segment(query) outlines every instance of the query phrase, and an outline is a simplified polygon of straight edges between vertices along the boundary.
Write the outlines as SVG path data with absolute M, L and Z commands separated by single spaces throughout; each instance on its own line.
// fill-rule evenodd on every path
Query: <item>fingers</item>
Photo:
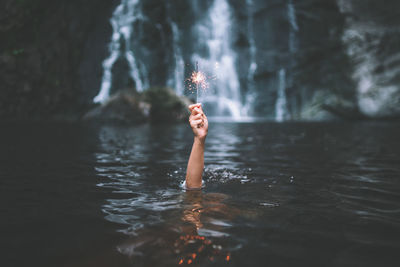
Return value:
M 203 118 L 203 114 L 199 113 L 200 114 L 192 115 L 191 114 L 191 119 L 195 120 L 202 119 Z
M 202 105 L 201 103 L 197 103 L 197 104 L 190 105 L 189 108 L 189 109 L 191 113 L 191 115 L 201 114 L 205 114 L 204 113 L 202 109 Z
M 199 120 L 192 120 L 191 119 L 190 124 L 192 128 L 197 128 L 201 127 L 202 124 L 203 126 L 203 120 L 201 119 L 197 119 Z
M 189 118 L 189 122 L 192 128 L 199 128 L 204 126 L 208 127 L 208 122 L 207 118 L 204 113 L 202 109 L 202 104 L 200 103 L 195 103 L 197 104 L 193 104 L 188 107 L 191 114 Z
M 192 112 L 194 108 L 197 108 L 195 107 L 200 108 L 201 108 L 201 103 L 198 103 L 190 105 L 189 106 L 188 108 L 190 112 Z
M 198 114 L 196 115 L 191 115 L 189 118 L 189 122 L 194 121 L 195 121 L 199 120 L 204 121 L 204 116 L 203 118 L 202 114 Z
M 197 125 L 201 125 L 204 124 L 204 114 L 200 113 L 199 114 L 193 115 L 192 114 L 189 118 L 189 122 L 192 127 L 195 126 L 200 127 Z
M 194 109 L 193 107 L 191 114 L 194 115 L 200 114 L 204 114 L 204 113 L 201 107 L 195 107 Z

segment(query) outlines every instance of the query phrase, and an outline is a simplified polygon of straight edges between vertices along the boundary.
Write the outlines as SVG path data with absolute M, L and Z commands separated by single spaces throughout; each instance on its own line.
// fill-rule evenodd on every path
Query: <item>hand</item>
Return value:
M 189 118 L 189 122 L 195 136 L 195 138 L 199 138 L 202 141 L 204 141 L 207 135 L 208 131 L 208 122 L 207 118 L 202 109 L 201 103 L 197 103 L 189 106 L 189 110 L 191 114 Z

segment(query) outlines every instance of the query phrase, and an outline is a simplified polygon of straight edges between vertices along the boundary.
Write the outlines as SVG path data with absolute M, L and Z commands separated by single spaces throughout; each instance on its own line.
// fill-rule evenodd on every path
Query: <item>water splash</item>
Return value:
M 124 57 L 128 63 L 130 76 L 135 82 L 137 91 L 143 91 L 144 88 L 148 86 L 147 77 L 144 65 L 143 64 L 139 65 L 135 57 L 133 50 L 131 46 L 133 33 L 133 26 L 136 22 L 144 19 L 140 7 L 140 0 L 122 0 L 120 5 L 117 6 L 110 21 L 112 26 L 113 32 L 109 48 L 110 56 L 103 61 L 103 76 L 100 90 L 97 96 L 92 100 L 96 103 L 104 103 L 109 97 L 112 84 L 112 67 L 119 57 Z M 121 51 L 121 43 L 123 43 L 125 47 L 124 51 Z

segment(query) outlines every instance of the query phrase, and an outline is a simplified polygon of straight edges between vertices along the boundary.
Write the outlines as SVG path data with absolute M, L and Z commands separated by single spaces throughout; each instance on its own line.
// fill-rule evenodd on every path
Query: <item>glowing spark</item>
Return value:
M 206 81 L 206 77 L 204 73 L 200 71 L 196 71 L 192 72 L 190 79 L 191 82 L 197 86 L 199 86 L 203 89 L 205 90 L 208 86 L 208 83 Z
M 220 62 L 215 62 L 214 68 L 213 72 L 215 73 L 212 75 L 207 75 L 210 74 L 199 70 L 199 67 L 198 62 L 196 62 L 195 69 L 185 81 L 185 85 L 192 93 L 196 94 L 196 104 L 198 101 L 200 91 L 205 91 L 210 87 L 210 83 L 212 84 L 213 82 L 219 78 L 218 75 L 220 66 Z
M 205 91 L 208 87 L 207 77 L 205 73 L 199 70 L 198 64 L 196 61 L 196 67 L 195 71 L 193 71 L 188 79 L 186 79 L 186 83 L 187 81 L 188 83 L 189 90 L 196 94 L 196 103 L 198 102 L 199 90 L 199 88 Z

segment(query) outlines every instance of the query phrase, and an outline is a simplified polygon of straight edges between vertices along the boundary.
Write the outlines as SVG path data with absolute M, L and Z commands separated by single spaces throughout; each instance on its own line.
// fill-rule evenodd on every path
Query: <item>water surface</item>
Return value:
M 396 266 L 400 259 L 398 252 L 400 247 L 400 126 L 395 123 L 239 123 L 212 122 L 207 140 L 205 158 L 205 188 L 201 191 L 184 191 L 181 187 L 193 137 L 187 125 L 100 126 L 72 124 L 2 124 L 0 162 L 1 185 L 2 241 L 3 266 L 45 265 L 53 266 L 174 266 L 189 264 L 208 266 Z

